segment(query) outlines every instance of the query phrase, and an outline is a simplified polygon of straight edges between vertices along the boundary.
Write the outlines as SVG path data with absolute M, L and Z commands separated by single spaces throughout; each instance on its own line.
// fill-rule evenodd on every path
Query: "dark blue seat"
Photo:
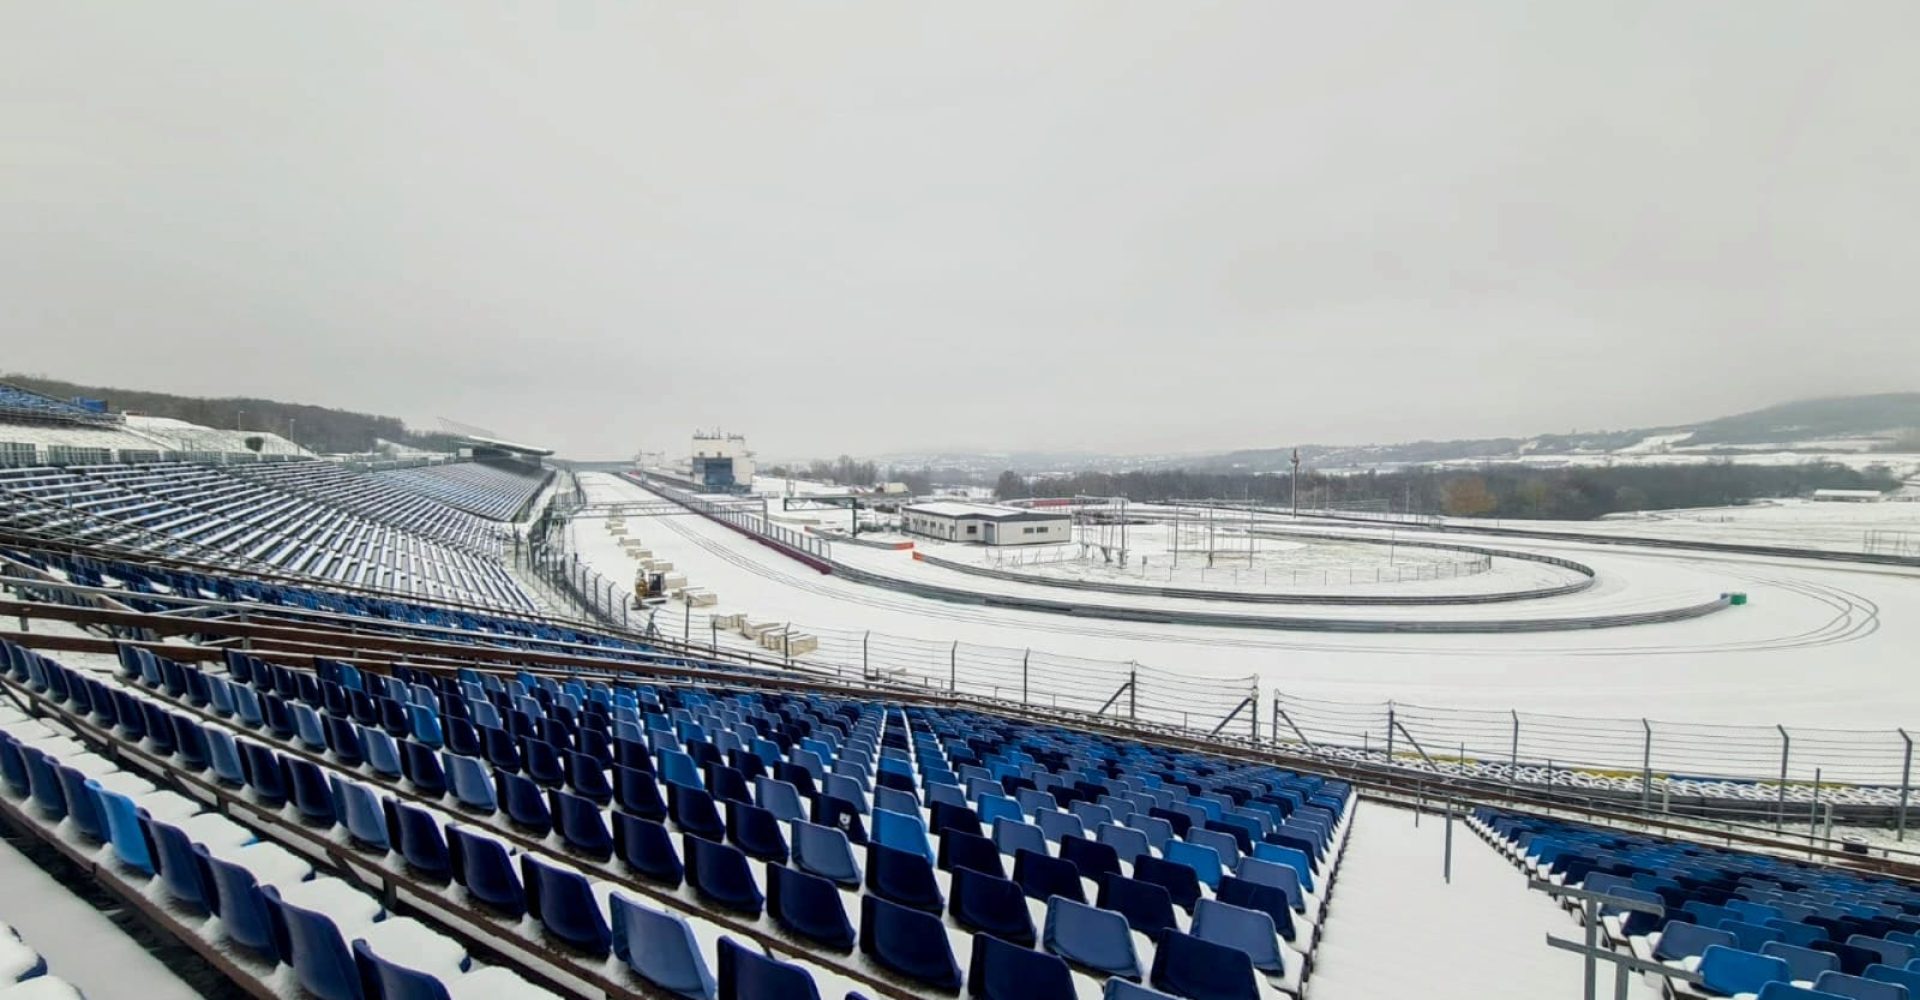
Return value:
M 299 811 L 303 821 L 313 825 L 325 827 L 332 826 L 337 820 L 337 813 L 327 773 L 312 762 L 300 757 L 286 756 L 281 758 L 290 799 Z
M 850 951 L 855 943 L 855 932 L 847 916 L 839 888 L 830 880 L 770 861 L 767 866 L 767 908 L 777 924 L 813 943 L 840 952 Z
M 489 814 L 498 810 L 498 799 L 494 782 L 489 776 L 483 763 L 479 759 L 452 754 L 437 756 L 428 751 L 424 759 L 430 761 L 437 774 L 443 759 L 445 770 L 442 780 L 461 806 Z
M 750 948 L 740 945 L 730 937 L 722 936 L 719 945 L 719 967 L 717 981 L 717 1000 L 820 1000 L 819 992 L 810 974 L 800 966 L 770 958 Z
M 454 717 L 443 717 L 441 721 L 444 737 L 443 746 L 445 750 L 465 756 L 481 756 L 484 752 L 479 734 L 476 728 L 470 720 Z
M 685 833 L 682 838 L 683 857 L 688 881 L 701 897 L 725 909 L 756 917 L 763 911 L 764 897 L 754 879 L 747 856 L 734 847 Z
M 548 791 L 548 804 L 554 827 L 568 846 L 596 860 L 606 860 L 612 857 L 614 849 L 613 839 L 599 806 L 589 799 L 558 789 Z
M 405 776 L 421 794 L 430 797 L 439 797 L 447 792 L 448 780 L 442 765 L 442 757 L 431 748 L 410 740 L 398 741 L 401 752 L 402 769 Z
M 866 827 L 859 811 L 850 801 L 831 795 L 820 795 L 813 798 L 812 822 L 819 825 L 833 827 L 840 830 L 853 845 L 864 845 L 868 843 Z
M 98 804 L 86 787 L 87 775 L 68 765 L 55 765 L 55 772 L 68 805 L 67 814 L 74 824 L 76 830 L 90 843 L 100 843 L 108 839 L 109 834 L 105 818 L 100 814 Z
M 568 786 L 574 793 L 603 806 L 611 802 L 614 796 L 614 790 L 603 765 L 593 756 L 570 750 L 565 753 Z
M 1698 971 L 1704 986 L 1711 991 L 1724 995 L 1740 993 L 1757 993 L 1767 982 L 1790 979 L 1790 968 L 1780 959 L 1740 950 L 1731 946 L 1716 944 L 1708 946 L 1702 955 Z
M 1084 886 L 1080 877 L 1080 870 L 1071 862 L 1030 851 L 1022 850 L 1015 855 L 1013 879 L 1031 899 L 1045 901 L 1057 896 L 1081 903 L 1086 903 Z
M 682 917 L 638 903 L 620 894 L 611 896 L 612 947 L 615 954 L 641 978 L 655 986 L 691 1000 L 712 1000 L 717 992 L 714 978 L 701 955 L 691 928 Z
M 529 854 L 521 854 L 520 864 L 528 911 L 538 920 L 548 933 L 571 947 L 594 957 L 603 957 L 611 951 L 612 932 L 588 881 L 579 872 L 547 864 Z
M 1765 944 L 1783 939 L 1777 930 L 1760 925 L 1737 920 L 1721 920 L 1715 928 L 1734 935 L 1737 947 L 1747 951 L 1760 952 Z
M 174 901 L 190 912 L 201 915 L 210 912 L 214 887 L 209 885 L 190 839 L 184 831 L 169 823 L 153 820 L 146 810 L 140 809 L 137 814 L 140 825 L 147 838 L 150 856 L 157 873 Z
M 646 878 L 677 888 L 684 879 L 684 868 L 679 854 L 675 851 L 669 831 L 660 823 L 616 811 L 613 815 L 613 834 L 616 852 L 624 863 Z
M 346 767 L 356 767 L 363 761 L 364 757 L 359 731 L 349 719 L 329 714 L 323 717 L 327 745 L 336 760 Z
M 1066 963 L 1052 955 L 1005 941 L 988 934 L 978 934 L 974 936 L 967 986 L 967 996 L 984 1000 L 1074 1000 L 1076 995 L 1070 970 Z
M 1037 939 L 1024 893 L 1018 884 L 1008 879 L 962 867 L 953 870 L 950 885 L 949 913 L 956 923 L 967 929 L 998 937 L 1025 947 L 1031 947 Z
M 1243 951 L 1175 931 L 1169 931 L 1157 942 L 1153 967 L 1150 979 L 1153 986 L 1176 996 L 1199 1000 L 1259 1000 L 1260 995 L 1251 958 Z
M 933 802 L 930 807 L 929 826 L 931 832 L 944 838 L 949 833 L 957 832 L 977 836 L 982 835 L 983 829 L 980 818 L 971 808 L 946 802 Z
M 277 951 L 271 918 L 254 875 L 244 866 L 212 857 L 204 846 L 194 844 L 193 852 L 206 880 L 215 888 L 208 901 L 211 911 L 220 918 L 222 930 L 228 939 L 263 956 L 274 956 Z
M 732 843 L 752 858 L 784 864 L 789 857 L 789 849 L 777 818 L 768 810 L 746 803 L 731 801 L 727 808 L 727 836 Z
M 1200 896 L 1199 877 L 1193 868 L 1187 865 L 1148 856 L 1142 856 L 1136 859 L 1132 877 L 1136 880 L 1153 883 L 1166 889 L 1174 904 L 1190 913 Z
M 412 872 L 438 882 L 445 882 L 452 876 L 452 866 L 448 849 L 439 824 L 429 812 L 410 803 L 390 798 L 383 800 L 391 843 L 402 856 Z
M 1119 854 L 1113 846 L 1078 836 L 1069 835 L 1061 839 L 1059 847 L 1059 858 L 1074 865 L 1082 877 L 1097 881 L 1109 875 L 1120 875 Z
M 56 762 L 43 751 L 29 744 L 22 744 L 19 749 L 26 766 L 32 799 L 48 819 L 57 822 L 67 815 L 66 799 L 56 772 Z
M 1089 906 L 1060 897 L 1049 900 L 1043 937 L 1044 949 L 1072 963 L 1102 974 L 1137 980 L 1143 975 L 1127 919 L 1118 913 Z
M 659 790 L 655 775 L 650 771 L 616 766 L 614 783 L 615 799 L 620 809 L 644 819 L 658 821 L 667 818 L 668 810 Z
M 681 832 L 717 841 L 725 835 L 726 827 L 711 796 L 704 790 L 669 780 L 667 784 L 669 814 L 674 824 Z
M 337 926 L 331 917 L 323 913 L 283 902 L 274 886 L 260 889 L 270 914 L 278 914 L 273 922 L 282 960 L 293 967 L 300 985 L 319 1000 L 362 1000 L 358 968 Z
M 521 743 L 524 775 L 536 783 L 549 788 L 564 786 L 566 777 L 566 767 L 557 747 L 546 741 L 523 736 Z
M 998 847 L 989 838 L 955 831 L 941 837 L 938 852 L 938 868 L 950 872 L 962 867 L 969 868 L 1004 879 L 1006 873 Z
M 364 938 L 353 942 L 352 953 L 356 964 L 362 996 L 366 1000 L 450 1000 L 445 984 L 432 974 L 413 970 L 379 957 Z
M 552 830 L 552 817 L 540 786 L 525 777 L 503 771 L 495 771 L 495 787 L 501 811 L 515 824 L 543 837 Z
M 929 987 L 951 993 L 961 987 L 961 977 L 940 918 L 932 914 L 893 903 L 872 894 L 862 896 L 862 917 L 859 930 L 860 950 L 882 966 Z
M 706 773 L 706 790 L 718 802 L 736 802 L 749 803 L 753 801 L 745 774 L 739 770 L 722 764 L 715 763 L 708 765 Z
M 333 775 L 332 783 L 335 807 L 354 844 L 361 847 L 385 853 L 390 849 L 386 812 L 378 795 L 370 788 L 357 782 Z
M 1252 882 L 1232 876 L 1226 876 L 1214 897 L 1222 903 L 1266 913 L 1271 918 L 1280 937 L 1290 942 L 1295 941 L 1297 932 L 1292 908 L 1284 892 L 1278 888 Z
M 1176 926 L 1172 900 L 1164 886 L 1115 875 L 1102 880 L 1097 900 L 1098 908 L 1120 913 L 1132 929 L 1156 940 L 1161 933 Z
M 937 914 L 945 908 L 945 902 L 940 893 L 931 862 L 915 851 L 896 849 L 876 841 L 868 845 L 866 867 L 866 886 L 869 891 L 893 903 Z
M 1898 968 L 1882 964 L 1874 964 L 1866 969 L 1862 978 L 1881 983 L 1892 984 L 1905 987 L 1910 998 L 1920 998 L 1920 969 Z M 1796 972 L 1796 978 L 1802 978 Z
M 523 765 L 519 742 L 514 736 L 504 730 L 481 726 L 479 730 L 483 755 L 494 768 L 515 772 L 520 771 Z
M 170 719 L 174 732 L 174 742 L 177 764 L 189 771 L 197 772 L 206 769 L 210 760 L 206 733 L 199 722 L 185 715 L 175 714 Z
M 511 858 L 503 844 L 453 824 L 447 828 L 447 841 L 454 880 L 464 887 L 478 901 L 494 911 L 512 918 L 524 916 L 527 906 L 526 893 Z

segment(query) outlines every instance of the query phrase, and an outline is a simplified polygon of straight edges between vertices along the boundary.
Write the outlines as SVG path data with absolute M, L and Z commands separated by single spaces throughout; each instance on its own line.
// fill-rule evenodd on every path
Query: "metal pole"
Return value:
M 1386 753 L 1386 761 L 1391 764 L 1394 753 L 1394 737 L 1396 726 L 1394 702 L 1389 701 L 1387 712 Z
M 950 650 L 950 681 L 949 692 L 952 694 L 957 692 L 957 654 L 958 640 L 954 641 Z
M 1133 664 L 1134 669 L 1130 670 L 1128 686 L 1129 706 L 1129 719 L 1137 719 L 1137 662 Z
M 1815 772 L 1812 805 L 1809 811 L 1809 840 L 1810 856 L 1814 842 L 1818 835 L 1821 784 L 1822 780 L 1822 768 L 1816 767 Z
M 1512 734 L 1510 752 L 1510 767 L 1508 779 L 1508 783 L 1510 790 L 1517 782 L 1517 757 L 1520 729 L 1520 721 L 1516 710 L 1509 710 L 1512 717 Z
M 1781 765 L 1777 799 L 1776 822 L 1776 833 L 1783 832 L 1785 803 L 1790 749 L 1790 738 L 1783 725 L 1776 725 L 1782 740 Z
M 688 599 L 683 591 L 682 597 L 684 606 L 683 631 L 683 644 L 690 641 L 691 600 Z
M 1023 651 L 1022 668 L 1022 694 L 1021 701 L 1023 705 L 1027 704 L 1029 696 L 1029 665 L 1031 650 L 1029 648 Z
M 1451 799 L 1446 799 L 1445 804 L 1445 821 L 1443 873 L 1443 878 L 1447 884 L 1451 884 L 1451 868 L 1453 837 L 1453 811 Z
M 1903 841 L 1907 822 L 1907 813 L 1910 794 L 1910 783 L 1913 753 L 1913 740 L 1903 728 L 1897 730 L 1905 745 L 1901 785 L 1900 804 L 1897 816 L 1896 841 Z
M 1585 919 L 1585 938 L 1586 954 L 1584 960 L 1585 979 L 1584 984 L 1584 1000 L 1596 1000 L 1597 982 L 1597 936 L 1600 922 L 1598 901 L 1589 897 L 1584 903 Z
M 1650 811 L 1651 795 L 1651 771 L 1650 767 L 1652 731 L 1648 719 L 1642 718 L 1644 733 L 1642 783 L 1642 810 L 1644 815 Z
M 862 675 L 863 679 L 867 679 L 871 678 L 869 655 L 869 650 L 870 630 L 863 632 L 861 651 L 862 655 Z

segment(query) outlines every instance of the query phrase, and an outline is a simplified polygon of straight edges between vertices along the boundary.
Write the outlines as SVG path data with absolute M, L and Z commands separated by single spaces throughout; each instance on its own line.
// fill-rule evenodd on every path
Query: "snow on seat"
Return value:
M 0 996 L 10 1000 L 84 1000 L 82 993 L 64 979 L 50 975 L 41 975 L 1 989 Z
M 46 961 L 36 950 L 24 942 L 16 930 L 8 925 L 0 923 L 0 982 L 12 983 L 44 975 L 47 969 Z

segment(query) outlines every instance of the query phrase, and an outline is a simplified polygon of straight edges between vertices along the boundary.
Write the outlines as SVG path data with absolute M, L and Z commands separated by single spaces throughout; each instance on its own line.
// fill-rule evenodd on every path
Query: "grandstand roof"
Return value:
M 543 457 L 550 456 L 554 453 L 552 449 L 543 448 L 484 437 L 470 435 L 461 439 L 464 444 L 497 448 L 532 456 Z

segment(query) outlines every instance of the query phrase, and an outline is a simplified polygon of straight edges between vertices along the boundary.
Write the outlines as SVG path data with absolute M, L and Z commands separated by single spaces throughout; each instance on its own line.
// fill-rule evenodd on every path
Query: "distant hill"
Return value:
M 1317 468 L 1363 467 L 1475 460 L 1493 461 L 1550 455 L 1684 453 L 1707 455 L 1734 454 L 1764 445 L 1768 450 L 1822 452 L 1841 450 L 1920 452 L 1920 393 L 1897 393 L 1796 401 L 1692 424 L 1624 430 L 1549 434 L 1526 438 L 1486 438 L 1353 446 L 1301 445 L 1302 462 Z M 1209 471 L 1278 472 L 1288 468 L 1292 448 L 1284 447 L 1158 459 L 1151 466 Z
M 288 437 L 310 450 L 327 453 L 372 451 L 377 439 L 435 451 L 453 450 L 455 438 L 446 434 L 413 432 L 398 418 L 311 405 L 245 397 L 202 398 L 147 391 L 84 385 L 33 375 L 0 373 L 0 381 L 62 399 L 80 397 L 105 400 L 111 410 L 178 419 L 213 428 L 265 430 Z

